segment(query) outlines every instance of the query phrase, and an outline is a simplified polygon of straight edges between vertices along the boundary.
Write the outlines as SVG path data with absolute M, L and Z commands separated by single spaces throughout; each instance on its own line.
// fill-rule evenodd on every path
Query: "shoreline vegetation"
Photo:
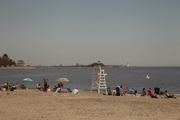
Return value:
M 18 70 L 25 69 L 23 70 L 30 69 L 35 69 L 41 67 L 76 67 L 81 68 L 90 67 L 94 67 L 92 66 L 79 66 L 70 65 L 66 66 L 14 66 L 0 67 L 0 70 Z M 164 67 L 162 68 L 167 67 L 169 67 L 167 68 L 172 67 L 178 68 L 179 67 L 180 67 L 180 66 L 130 66 L 132 67 L 130 68 L 135 67 L 150 67 L 148 68 L 155 67 L 161 67 L 159 68 Z M 126 68 L 126 66 L 118 65 L 114 66 L 116 65 L 106 65 L 103 67 L 113 67 L 117 68 L 115 67 L 122 68 Z
M 0 70 L 13 70 L 26 69 L 36 69 L 36 67 L 32 66 L 18 66 L 14 67 L 0 67 Z

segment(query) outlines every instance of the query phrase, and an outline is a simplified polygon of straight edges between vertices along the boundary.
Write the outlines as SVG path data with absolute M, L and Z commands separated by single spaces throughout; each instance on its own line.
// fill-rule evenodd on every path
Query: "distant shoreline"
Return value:
M 27 69 L 36 69 L 36 67 L 30 66 L 26 66 L 22 67 L 0 67 L 0 70 L 14 70 Z

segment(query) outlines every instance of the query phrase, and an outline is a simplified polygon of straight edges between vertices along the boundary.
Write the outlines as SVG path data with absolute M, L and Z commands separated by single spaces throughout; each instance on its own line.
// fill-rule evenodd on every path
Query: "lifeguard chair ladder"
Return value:
M 98 65 L 94 67 L 93 76 L 92 80 L 91 91 L 95 89 L 98 90 L 98 93 L 104 92 L 103 93 L 107 94 L 107 88 L 105 76 L 108 74 L 105 74 L 104 70 L 102 69 L 100 65 Z

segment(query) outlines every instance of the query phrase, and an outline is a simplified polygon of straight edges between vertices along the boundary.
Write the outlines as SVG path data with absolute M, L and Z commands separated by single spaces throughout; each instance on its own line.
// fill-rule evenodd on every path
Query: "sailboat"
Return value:
M 127 63 L 126 66 L 129 67 L 130 67 L 129 63 Z
M 149 75 L 147 75 L 146 78 L 149 79 L 150 79 Z

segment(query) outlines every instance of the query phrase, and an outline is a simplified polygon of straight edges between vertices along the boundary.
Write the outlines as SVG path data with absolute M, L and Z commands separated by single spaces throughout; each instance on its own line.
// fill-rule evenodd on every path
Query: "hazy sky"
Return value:
M 98 61 L 100 61 L 105 64 L 112 64 L 125 65 L 126 63 L 130 63 L 130 65 L 141 66 L 180 66 L 180 0 L 0 0 L 0 57 L 5 53 L 9 55 L 9 57 L 15 60 L 23 59 L 27 64 L 34 65 L 75 65 L 76 63 L 85 64 L 89 64 Z

